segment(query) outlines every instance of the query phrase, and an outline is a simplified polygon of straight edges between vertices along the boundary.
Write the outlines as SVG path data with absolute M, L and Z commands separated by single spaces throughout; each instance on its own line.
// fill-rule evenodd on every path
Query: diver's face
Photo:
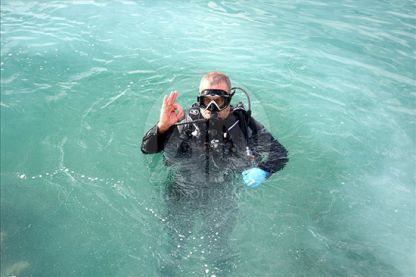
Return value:
M 205 80 L 203 80 L 200 85 L 200 91 L 202 91 L 206 89 L 218 89 L 223 90 L 229 92 L 230 88 L 228 86 L 225 82 L 221 82 L 221 83 L 215 85 L 211 85 L 209 81 Z M 230 112 L 230 104 L 229 106 L 222 110 L 217 113 L 219 119 L 225 119 L 229 116 Z M 201 108 L 201 113 L 204 118 L 209 119 L 212 113 L 208 110 Z M 215 99 L 215 96 L 212 96 L 213 100 Z

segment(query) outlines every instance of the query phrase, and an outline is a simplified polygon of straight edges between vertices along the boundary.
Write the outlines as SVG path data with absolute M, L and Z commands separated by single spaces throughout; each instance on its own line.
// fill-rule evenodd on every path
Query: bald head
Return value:
M 223 89 L 229 92 L 231 88 L 231 84 L 230 80 L 226 74 L 219 72 L 209 72 L 203 76 L 200 83 L 199 90 L 200 92 L 205 89 L 210 88 L 214 89 L 215 88 Z

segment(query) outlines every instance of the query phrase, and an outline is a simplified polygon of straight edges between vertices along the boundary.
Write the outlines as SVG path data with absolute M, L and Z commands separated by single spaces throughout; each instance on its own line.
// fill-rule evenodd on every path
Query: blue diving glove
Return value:
M 266 179 L 270 174 L 270 173 L 259 168 L 251 168 L 242 172 L 243 178 L 245 185 L 251 188 L 257 188 L 260 184 L 266 180 Z

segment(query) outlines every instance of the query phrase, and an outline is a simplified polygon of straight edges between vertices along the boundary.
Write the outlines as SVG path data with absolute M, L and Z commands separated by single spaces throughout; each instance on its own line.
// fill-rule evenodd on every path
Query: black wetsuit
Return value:
M 193 123 L 177 126 L 173 126 L 163 134 L 158 134 L 157 127 L 153 127 L 145 134 L 141 147 L 142 153 L 151 154 L 164 150 L 164 155 L 167 165 L 173 165 L 188 176 L 194 176 L 191 182 L 210 180 L 214 182 L 221 182 L 223 175 L 232 172 L 241 171 L 254 165 L 272 174 L 284 167 L 288 160 L 286 149 L 259 123 L 247 114 L 242 106 L 236 106 L 225 120 L 212 119 L 205 123 Z M 188 122 L 203 118 L 197 105 L 186 111 L 186 115 L 182 122 Z M 247 145 L 255 158 L 254 162 L 247 154 Z
M 238 212 L 238 188 L 243 186 L 240 179 L 234 177 L 240 176 L 242 171 L 255 166 L 268 172 L 273 173 L 283 168 L 288 161 L 286 149 L 260 124 L 247 114 L 242 106 L 236 106 L 225 120 L 211 120 L 204 122 L 173 126 L 163 134 L 158 134 L 157 127 L 153 127 L 145 134 L 141 147 L 142 153 L 149 154 L 164 151 L 165 162 L 171 169 L 171 178 L 167 183 L 165 196 L 167 211 L 165 221 L 170 240 L 166 248 L 169 254 L 174 260 L 170 266 L 176 269 L 171 269 L 161 266 L 162 270 L 168 270 L 161 275 L 173 276 L 174 271 L 180 272 L 180 261 L 192 251 L 186 250 L 186 242 L 194 233 L 194 221 L 196 217 L 202 218 L 202 225 L 196 239 L 204 238 L 199 244 L 204 252 L 206 263 L 211 264 L 222 276 L 232 269 L 232 249 L 227 246 Z M 203 118 L 197 105 L 185 112 L 185 117 L 181 122 L 188 122 Z M 255 159 L 250 159 L 247 154 L 247 145 Z

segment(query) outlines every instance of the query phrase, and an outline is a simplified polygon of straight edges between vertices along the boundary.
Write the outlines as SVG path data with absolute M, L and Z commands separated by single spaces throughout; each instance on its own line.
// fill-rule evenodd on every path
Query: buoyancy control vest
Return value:
M 224 120 L 212 119 L 208 120 L 210 124 L 201 124 L 201 120 L 203 117 L 200 112 L 200 108 L 198 103 L 193 104 L 191 108 L 185 112 L 185 116 L 180 125 L 177 126 L 181 139 L 187 140 L 187 138 L 204 136 L 206 131 L 206 126 L 210 127 L 207 134 L 211 137 L 210 141 L 215 141 L 223 139 L 225 141 L 231 140 L 235 143 L 239 143 L 241 147 L 249 145 L 249 139 L 257 134 L 257 127 L 251 117 L 251 112 L 246 110 L 240 101 L 235 107 L 231 106 L 231 113 L 228 118 Z

